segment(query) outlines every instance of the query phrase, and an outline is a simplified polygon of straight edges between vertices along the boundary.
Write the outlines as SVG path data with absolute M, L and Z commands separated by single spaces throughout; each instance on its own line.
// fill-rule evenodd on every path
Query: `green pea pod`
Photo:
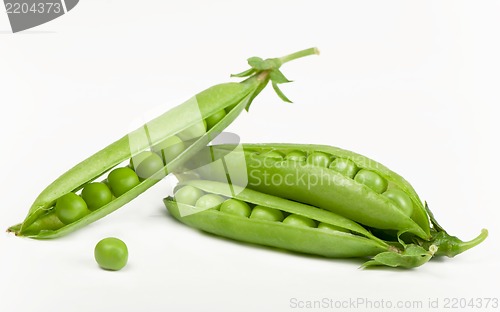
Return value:
M 407 268 L 417 267 L 425 263 L 432 257 L 432 253 L 416 245 L 403 246 L 396 244 L 389 244 L 377 238 L 364 228 L 355 222 L 331 212 L 308 205 L 288 200 L 242 187 L 225 183 L 205 180 L 190 180 L 181 183 L 179 193 L 182 192 L 183 187 L 194 187 L 202 192 L 196 192 L 196 198 L 189 201 L 198 200 L 196 205 L 186 204 L 182 202 L 185 198 L 178 198 L 177 191 L 175 197 L 167 197 L 164 202 L 168 210 L 175 218 L 189 226 L 214 234 L 240 241 L 279 248 L 296 252 L 312 254 L 333 258 L 374 257 L 363 266 L 382 265 Z M 328 226 L 307 226 L 287 223 L 285 218 L 283 222 L 258 219 L 239 215 L 229 212 L 223 211 L 224 202 L 219 209 L 198 206 L 200 199 L 207 194 L 221 196 L 228 198 L 225 202 L 235 199 L 256 207 L 266 207 L 280 211 L 287 214 L 313 220 L 313 224 L 319 224 Z M 421 252 L 415 253 L 416 248 Z
M 156 183 L 167 174 L 181 167 L 186 161 L 204 147 L 237 118 L 244 109 L 248 109 L 253 100 L 272 78 L 271 73 L 278 70 L 283 63 L 298 58 L 318 53 L 316 47 L 295 53 L 285 57 L 273 59 L 275 66 L 261 70 L 256 69 L 249 75 L 241 75 L 249 78 L 240 83 L 226 83 L 214 86 L 205 90 L 183 103 L 149 122 L 81 162 L 59 177 L 52 183 L 35 199 L 24 222 L 8 229 L 17 235 L 35 238 L 51 238 L 58 237 L 78 229 L 103 217 L 114 211 L 138 196 Z M 164 161 L 164 166 L 147 178 L 138 183 L 124 193 L 120 192 L 112 201 L 69 224 L 62 224 L 54 214 L 56 201 L 65 194 L 77 192 L 90 182 L 94 181 L 123 162 L 135 157 L 155 146 L 159 146 L 174 136 L 180 136 L 185 141 L 181 143 L 187 146 L 181 153 Z M 204 120 L 222 111 L 228 112 L 207 131 Z
M 464 242 L 447 234 L 428 213 L 426 208 L 412 186 L 402 177 L 381 164 L 361 155 L 335 147 L 318 145 L 282 144 L 244 144 L 237 146 L 228 144 L 211 146 L 190 161 L 190 166 L 200 178 L 221 181 L 228 181 L 232 183 L 269 194 L 312 205 L 338 214 L 370 228 L 374 234 L 386 240 L 399 241 L 404 244 L 416 242 L 428 251 L 431 245 L 437 245 L 439 249 L 436 255 L 454 256 L 482 242 L 487 236 L 486 229 L 475 239 L 469 242 Z M 224 166 L 217 165 L 219 161 L 224 161 Z

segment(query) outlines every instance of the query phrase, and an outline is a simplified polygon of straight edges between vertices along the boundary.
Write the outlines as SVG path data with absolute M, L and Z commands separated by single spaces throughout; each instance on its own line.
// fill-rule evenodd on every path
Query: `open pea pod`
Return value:
M 329 211 L 227 183 L 204 180 L 191 180 L 180 183 L 174 197 L 169 197 L 164 200 L 167 209 L 175 218 L 189 226 L 221 236 L 244 242 L 274 247 L 282 249 L 334 258 L 374 257 L 363 266 L 382 265 L 409 268 L 417 267 L 429 261 L 433 254 L 417 245 L 409 245 L 389 244 L 379 239 L 357 223 Z
M 482 242 L 487 236 L 487 231 L 483 230 L 477 238 L 469 242 L 464 242 L 447 234 L 429 215 L 428 211 L 411 185 L 402 177 L 381 164 L 362 155 L 335 147 L 319 145 L 283 144 L 245 144 L 237 145 L 227 144 L 210 146 L 191 160 L 189 165 L 200 178 L 221 181 L 230 179 L 231 183 L 273 195 L 312 205 L 333 212 L 370 228 L 374 234 L 385 239 L 407 243 L 417 242 L 428 251 L 431 245 L 439 247 L 437 255 L 454 256 Z
M 73 167 L 54 181 L 36 198 L 23 222 L 10 228 L 16 235 L 37 238 L 54 238 L 71 232 L 97 220 L 116 210 L 148 189 L 169 173 L 180 168 L 184 163 L 212 140 L 237 118 L 244 109 L 248 109 L 253 100 L 270 80 L 273 84 L 282 83 L 274 78 L 282 64 L 294 59 L 318 53 L 317 49 L 313 48 L 294 53 L 288 56 L 256 62 L 254 57 L 248 60 L 253 69 L 234 76 L 248 78 L 239 83 L 225 83 L 208 88 L 181 104 L 126 135 Z M 115 168 L 130 159 L 130 167 Z M 90 183 L 101 179 L 100 184 L 88 187 Z M 102 175 L 111 170 L 106 180 Z M 145 173 L 140 177 L 139 172 Z M 81 190 L 82 194 L 75 194 Z

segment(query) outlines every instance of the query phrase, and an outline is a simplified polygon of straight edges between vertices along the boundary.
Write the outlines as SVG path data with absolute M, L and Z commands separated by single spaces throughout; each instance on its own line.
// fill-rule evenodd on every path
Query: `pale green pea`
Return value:
M 224 198 L 222 196 L 214 194 L 207 194 L 202 196 L 195 202 L 195 207 L 201 209 L 201 210 L 212 209 L 219 210 L 220 206 L 224 202 Z
M 315 228 L 317 223 L 313 220 L 309 218 L 300 215 L 292 214 L 291 214 L 283 220 L 283 223 L 286 224 L 295 226 L 300 227 L 308 227 Z
M 252 211 L 250 217 L 250 219 L 252 219 L 270 221 L 275 221 L 279 222 L 283 221 L 284 217 L 282 211 L 276 209 L 263 206 L 255 206 Z
M 220 207 L 220 211 L 226 213 L 233 215 L 244 217 L 249 217 L 252 210 L 248 204 L 242 201 L 235 199 L 226 199 L 228 200 L 224 201 Z

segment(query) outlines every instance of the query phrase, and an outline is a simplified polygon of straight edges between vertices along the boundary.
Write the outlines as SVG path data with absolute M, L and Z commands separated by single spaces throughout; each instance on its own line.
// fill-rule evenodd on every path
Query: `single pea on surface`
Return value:
M 125 243 L 121 240 L 117 238 L 111 237 L 101 239 L 95 247 L 94 252 L 94 256 L 96 261 L 100 267 L 106 270 L 116 271 L 120 270 L 125 267 L 128 261 L 128 249 Z
M 69 193 L 62 196 L 56 201 L 55 208 L 55 212 L 60 221 L 65 224 L 69 224 L 74 222 L 82 218 L 90 213 L 87 206 L 86 202 L 81 197 L 74 193 Z

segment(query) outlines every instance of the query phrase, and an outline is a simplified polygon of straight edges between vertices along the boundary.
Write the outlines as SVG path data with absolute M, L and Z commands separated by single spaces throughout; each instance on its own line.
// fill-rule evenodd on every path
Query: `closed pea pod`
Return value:
M 264 60 L 257 58 L 248 59 L 251 69 L 235 76 L 247 78 L 239 83 L 226 83 L 214 86 L 205 90 L 183 103 L 126 135 L 78 164 L 62 175 L 41 192 L 32 205 L 24 221 L 20 224 L 10 227 L 9 230 L 17 235 L 39 238 L 49 238 L 58 237 L 76 230 L 105 216 L 132 200 L 158 182 L 162 177 L 178 168 L 205 146 L 218 134 L 237 118 L 242 111 L 248 109 L 253 100 L 270 80 L 281 98 L 285 97 L 276 86 L 281 82 L 276 74 L 282 64 L 292 60 L 317 53 L 317 48 L 304 50 L 281 58 Z M 138 183 L 132 182 L 133 178 L 128 179 L 126 185 L 120 185 L 113 176 L 107 181 L 116 198 L 110 202 L 77 220 L 55 230 L 50 226 L 37 233 L 25 231 L 38 220 L 54 210 L 57 199 L 67 194 L 77 194 L 85 185 L 102 177 L 106 172 L 120 169 L 121 174 L 127 171 L 116 167 L 140 154 L 150 150 L 157 153 L 163 160 L 163 167 L 159 168 L 158 159 L 153 157 L 150 162 L 144 165 L 130 166 L 141 175 Z

